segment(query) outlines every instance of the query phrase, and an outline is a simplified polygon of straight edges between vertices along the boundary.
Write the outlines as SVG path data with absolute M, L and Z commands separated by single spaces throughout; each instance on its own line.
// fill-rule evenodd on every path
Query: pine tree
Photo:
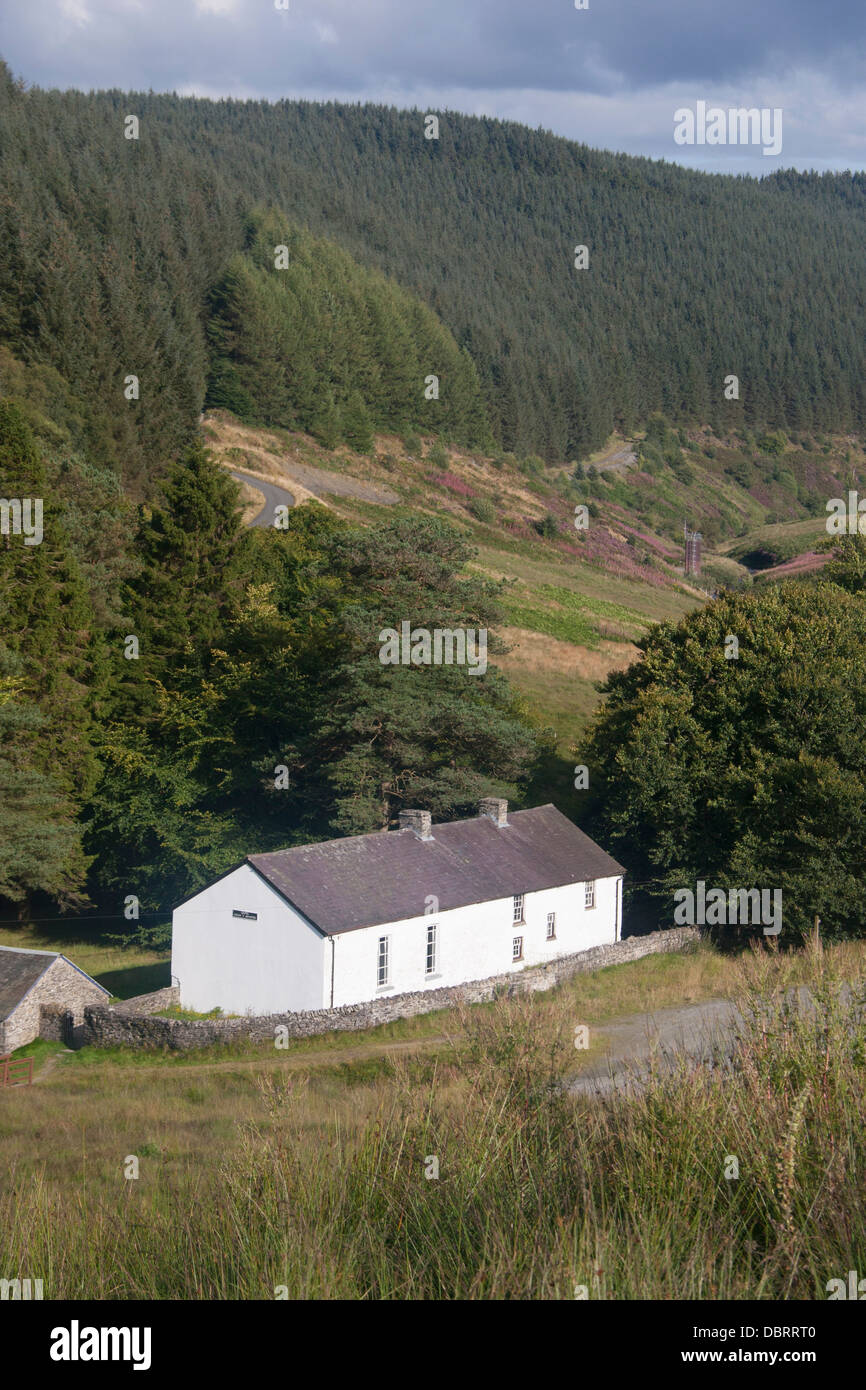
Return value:
M 340 414 L 336 407 L 332 392 L 328 394 L 322 410 L 313 423 L 312 432 L 324 448 L 328 450 L 334 450 L 337 446 L 342 434 L 342 428 Z
M 170 469 L 160 488 L 161 500 L 153 506 L 142 505 L 134 545 L 138 572 L 123 586 L 124 618 L 110 640 L 111 679 L 108 709 L 112 716 L 144 723 L 155 715 L 160 683 L 187 661 L 197 661 L 218 643 L 234 613 L 247 577 L 247 559 L 252 540 L 241 528 L 237 484 L 210 457 L 200 443 L 195 445 Z
M 46 773 L 34 765 L 32 749 L 27 750 L 28 735 L 42 726 L 43 718 L 35 704 L 24 696 L 23 662 L 4 646 L 0 645 L 0 899 L 23 904 L 36 892 L 47 893 L 61 903 L 69 904 L 82 901 L 80 890 L 86 867 L 80 844 L 80 831 L 74 820 L 75 808 Z
M 342 414 L 341 424 L 343 440 L 359 453 L 369 453 L 373 447 L 374 437 L 368 409 L 359 391 L 353 391 L 350 396 Z
M 76 561 L 67 549 L 65 529 L 57 504 L 57 488 L 50 480 L 45 458 L 20 408 L 7 401 L 0 402 L 0 469 L 5 501 L 16 506 L 30 500 L 31 545 L 22 530 L 16 534 L 13 510 L 8 534 L 0 535 L 0 612 L 3 616 L 5 676 L 5 779 L 9 810 L 9 854 L 16 858 L 27 837 L 21 826 L 33 828 L 32 853 L 45 855 L 45 875 L 37 885 L 31 873 L 20 880 L 21 889 L 39 886 L 69 901 L 82 885 L 85 866 L 74 818 L 93 786 L 97 770 L 92 738 L 92 706 L 100 688 L 95 671 L 100 643 L 93 631 L 86 587 Z M 38 539 L 36 505 L 42 508 L 42 537 Z M 7 886 L 19 871 L 7 866 Z

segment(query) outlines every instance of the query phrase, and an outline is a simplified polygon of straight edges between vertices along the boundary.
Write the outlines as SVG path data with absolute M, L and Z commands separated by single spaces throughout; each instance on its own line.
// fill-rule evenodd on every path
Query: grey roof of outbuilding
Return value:
M 350 837 L 248 857 L 247 861 L 264 879 L 323 933 L 330 935 L 424 915 L 429 896 L 438 899 L 438 912 L 526 893 L 624 874 L 623 868 L 550 803 L 540 807 L 510 813 L 507 826 L 499 827 L 487 816 L 432 825 L 432 838 L 423 840 L 410 828 Z
M 60 953 L 0 946 L 0 1021 L 7 1020 L 40 978 L 57 959 L 62 959 L 70 966 L 88 979 L 93 979 Z M 108 996 L 110 992 L 92 980 Z
M 14 948 L 0 948 L 0 1020 L 5 1020 L 57 957 L 56 953 L 25 950 Z

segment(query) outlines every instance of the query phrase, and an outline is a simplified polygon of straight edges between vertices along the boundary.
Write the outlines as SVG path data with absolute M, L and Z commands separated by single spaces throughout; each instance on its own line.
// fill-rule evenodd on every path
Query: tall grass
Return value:
M 203 1176 L 190 1169 L 145 1187 L 118 1178 L 117 1190 L 56 1189 L 37 1175 L 7 1173 L 0 1199 L 0 1242 L 9 1274 L 44 1278 L 48 1297 L 145 1298 L 272 1298 L 282 1285 L 290 1298 L 507 1299 L 594 1298 L 824 1298 L 826 1282 L 853 1269 L 866 1276 L 865 978 L 840 979 L 840 956 L 812 947 L 797 959 L 765 951 L 743 964 L 739 1005 L 744 1022 L 732 1054 L 718 1055 L 713 1065 L 682 1062 L 670 1071 L 657 1064 L 631 1087 L 596 1097 L 570 1095 L 566 1079 L 574 1066 L 572 1001 L 564 993 L 539 1029 L 535 1000 L 517 999 L 460 1015 L 450 1049 L 434 1061 L 395 1060 L 364 1094 L 374 1105 L 314 1114 L 305 1077 L 292 1072 L 259 1077 L 259 1112 L 241 1126 L 241 1141 Z

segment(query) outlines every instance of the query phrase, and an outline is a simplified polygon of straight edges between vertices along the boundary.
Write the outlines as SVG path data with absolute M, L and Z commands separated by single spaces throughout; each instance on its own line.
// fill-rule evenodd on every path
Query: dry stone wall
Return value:
M 700 934 L 696 927 L 679 927 L 598 947 L 513 974 L 505 974 L 453 987 L 398 995 L 358 1004 L 317 1011 L 277 1014 L 268 1016 L 185 1020 L 162 1018 L 130 1008 L 139 1001 L 132 1000 L 115 1007 L 87 1007 L 82 1030 L 77 1030 L 77 1038 L 96 1047 L 129 1046 L 140 1048 L 181 1050 L 235 1042 L 274 1042 L 278 1028 L 285 1028 L 287 1037 L 308 1037 L 333 1031 L 362 1030 L 400 1019 L 468 1003 L 486 1002 L 503 995 L 511 996 L 547 990 L 575 975 L 634 960 L 653 953 L 686 950 L 698 941 Z M 163 991 L 167 995 L 176 1003 L 176 992 Z
M 148 1015 L 173 1007 L 177 1007 L 180 1002 L 180 992 L 178 986 L 170 986 L 149 993 L 140 995 L 121 1002 L 114 1006 L 117 1012 L 123 1014 Z

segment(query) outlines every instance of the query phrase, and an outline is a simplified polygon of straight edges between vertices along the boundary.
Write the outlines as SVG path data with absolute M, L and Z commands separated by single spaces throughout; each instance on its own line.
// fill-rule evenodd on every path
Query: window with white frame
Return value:
M 430 976 L 435 972 L 437 964 L 438 930 L 438 924 L 428 924 L 427 930 L 426 949 L 426 962 L 425 973 Z
M 523 936 L 517 936 L 513 938 L 513 950 L 512 959 L 515 961 L 519 960 L 523 958 Z
M 519 894 L 514 896 L 513 907 L 513 921 L 522 923 L 524 920 L 524 894 Z
M 549 912 L 547 915 L 547 922 L 546 939 L 549 940 L 555 939 L 556 933 L 556 916 L 555 912 Z
M 585 908 L 590 909 L 594 908 L 596 904 L 596 888 L 595 881 L 590 881 L 585 884 Z
M 388 984 L 390 976 L 390 938 L 386 936 L 379 939 L 378 944 L 378 958 L 377 983 L 380 987 Z

